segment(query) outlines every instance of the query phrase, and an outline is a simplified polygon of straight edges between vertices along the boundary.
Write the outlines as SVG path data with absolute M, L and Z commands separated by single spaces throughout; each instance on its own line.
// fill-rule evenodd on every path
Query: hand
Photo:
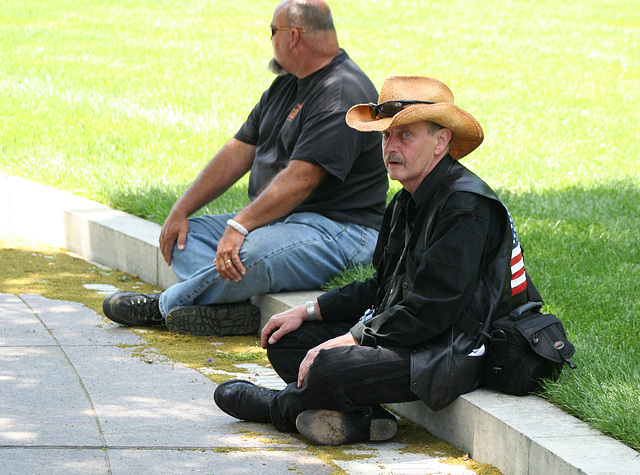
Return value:
M 311 366 L 315 360 L 320 351 L 337 347 L 358 345 L 358 342 L 353 337 L 351 333 L 347 333 L 346 335 L 340 336 L 327 341 L 309 350 L 307 354 L 301 363 L 299 368 L 298 379 L 297 383 L 299 388 L 302 386 Z
M 214 262 L 218 272 L 225 280 L 230 281 L 239 282 L 242 280 L 242 276 L 246 274 L 246 270 L 238 255 L 244 241 L 244 236 L 233 228 L 227 227 L 222 237 L 219 242 Z
M 160 248 L 165 261 L 169 265 L 171 265 L 173 247 L 177 240 L 178 249 L 181 251 L 185 248 L 186 241 L 189 228 L 189 222 L 186 216 L 175 214 L 177 213 L 171 212 L 167 218 L 161 229 L 159 240 Z
M 274 344 L 281 338 L 287 334 L 296 330 L 308 319 L 306 305 L 302 305 L 272 316 L 263 329 L 261 335 L 261 342 L 262 348 L 267 349 L 267 344 Z

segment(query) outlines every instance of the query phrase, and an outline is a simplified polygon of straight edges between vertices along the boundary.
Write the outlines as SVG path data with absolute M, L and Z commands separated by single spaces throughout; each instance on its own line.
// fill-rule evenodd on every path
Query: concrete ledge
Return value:
M 390 405 L 393 410 L 427 428 L 434 436 L 444 439 L 481 462 L 491 464 L 506 474 L 591 474 L 595 475 L 640 473 L 640 454 L 627 446 L 592 429 L 582 422 L 536 396 L 515 397 L 481 389 L 459 398 L 447 408 L 435 413 L 419 402 Z M 0 174 L 0 231 L 62 247 L 97 262 L 138 276 L 142 279 L 164 289 L 176 281 L 171 270 L 164 262 L 157 245 L 160 226 L 65 192 L 49 188 L 23 179 Z M 261 310 L 264 324 L 270 316 L 316 297 L 320 292 L 310 291 L 255 296 L 252 300 Z
M 282 312 L 294 307 L 301 305 L 310 300 L 314 300 L 322 293 L 319 291 L 314 291 L 310 291 L 288 292 L 284 292 L 276 294 L 269 294 L 256 296 L 252 297 L 251 302 L 259 308 L 261 313 L 261 322 L 260 329 L 262 329 L 272 315 Z
M 158 247 L 159 225 L 63 191 L 52 189 L 25 179 L 0 175 L 0 230 L 12 234 L 46 242 L 69 250 L 89 259 L 119 270 L 136 275 L 146 282 L 165 288 L 176 282 L 174 274 L 164 261 Z
M 448 407 L 435 413 L 419 402 L 390 405 L 393 409 L 428 429 L 430 433 L 451 443 L 477 460 L 491 464 L 506 474 L 622 474 L 640 473 L 640 454 L 627 446 L 588 427 L 585 423 L 567 414 L 541 398 L 532 395 L 524 397 L 509 396 L 487 389 L 480 389 L 460 397 Z

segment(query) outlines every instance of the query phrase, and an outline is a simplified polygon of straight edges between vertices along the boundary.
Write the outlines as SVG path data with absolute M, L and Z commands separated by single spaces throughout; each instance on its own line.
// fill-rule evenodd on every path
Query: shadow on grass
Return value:
M 106 205 L 159 224 L 163 224 L 172 206 L 182 194 L 185 188 L 179 188 L 151 186 L 147 188 L 130 189 L 125 192 L 104 189 L 102 193 Z M 221 214 L 235 212 L 248 204 L 248 184 L 241 183 L 233 187 L 222 196 L 197 212 L 193 216 L 209 214 Z
M 501 191 L 501 196 L 509 208 L 518 228 L 524 248 L 527 267 L 538 288 L 549 303 L 561 310 L 568 323 L 580 321 L 594 325 L 608 325 L 614 320 L 620 324 L 635 322 L 640 302 L 640 236 L 637 232 L 640 215 L 640 187 L 626 182 L 612 182 L 595 188 L 576 187 L 563 190 L 546 190 L 542 192 L 512 193 Z

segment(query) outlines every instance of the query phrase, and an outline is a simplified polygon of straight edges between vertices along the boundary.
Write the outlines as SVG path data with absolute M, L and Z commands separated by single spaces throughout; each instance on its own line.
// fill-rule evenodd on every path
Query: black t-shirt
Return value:
M 249 182 L 249 196 L 252 200 L 265 188 L 276 174 L 286 167 L 290 160 L 301 160 L 321 166 L 328 172 L 327 177 L 305 201 L 292 212 L 316 212 L 336 221 L 354 223 L 378 229 L 384 212 L 388 182 L 381 151 L 381 137 L 379 133 L 363 133 L 350 128 L 345 121 L 346 111 L 355 104 L 377 101 L 377 92 L 373 84 L 345 52 L 341 51 L 326 67 L 303 79 L 290 75 L 278 77 L 264 94 L 234 138 L 257 147 Z

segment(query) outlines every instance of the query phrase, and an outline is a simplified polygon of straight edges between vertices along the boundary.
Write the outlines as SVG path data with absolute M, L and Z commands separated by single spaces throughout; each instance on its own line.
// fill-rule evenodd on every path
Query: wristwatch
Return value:
M 306 302 L 306 307 L 307 311 L 308 321 L 316 321 L 317 317 L 315 311 L 315 305 L 314 301 L 311 300 Z

